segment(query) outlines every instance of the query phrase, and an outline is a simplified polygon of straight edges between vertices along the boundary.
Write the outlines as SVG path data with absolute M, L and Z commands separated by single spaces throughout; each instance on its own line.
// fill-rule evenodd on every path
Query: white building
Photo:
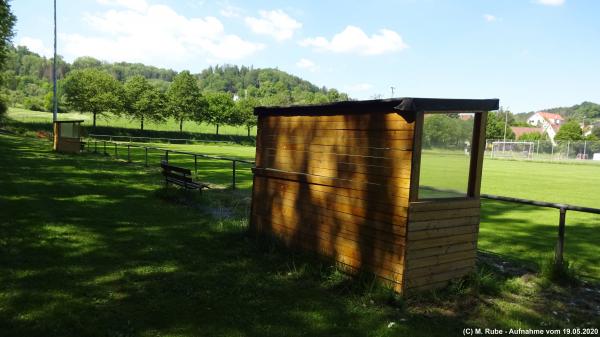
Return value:
M 546 112 L 538 112 L 531 116 L 526 122 L 531 125 L 536 127 L 540 127 L 548 136 L 554 145 L 557 145 L 554 139 L 558 131 L 564 122 L 564 118 L 560 115 Z

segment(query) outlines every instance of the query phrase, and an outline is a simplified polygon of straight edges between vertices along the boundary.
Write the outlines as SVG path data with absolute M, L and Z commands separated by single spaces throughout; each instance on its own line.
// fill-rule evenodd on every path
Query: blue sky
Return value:
M 390 97 L 392 85 L 396 96 L 467 98 L 501 98 L 501 105 L 515 112 L 523 112 L 558 106 L 569 106 L 586 100 L 600 102 L 600 0 L 497 0 L 295 1 L 88 0 L 74 1 L 58 0 L 59 51 L 69 62 L 84 54 L 108 61 L 141 62 L 161 67 L 198 72 L 210 65 L 226 63 L 259 67 L 276 67 L 311 81 L 320 86 L 334 87 L 356 98 Z M 19 0 L 10 2 L 18 19 L 14 41 L 44 55 L 50 55 L 52 44 L 52 1 Z

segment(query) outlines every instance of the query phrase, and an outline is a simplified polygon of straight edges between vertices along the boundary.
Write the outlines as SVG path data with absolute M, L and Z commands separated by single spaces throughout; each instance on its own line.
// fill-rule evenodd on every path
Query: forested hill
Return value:
M 580 121 L 584 118 L 589 119 L 600 119 L 600 104 L 586 101 L 569 107 L 558 107 L 538 110 L 543 111 L 559 114 L 567 119 L 571 119 L 575 120 Z M 536 112 L 529 112 L 515 115 L 516 119 L 524 121 Z
M 195 76 L 202 91 L 211 91 L 228 92 L 241 97 L 253 97 L 259 100 L 261 105 L 283 105 L 297 103 L 318 103 L 343 100 L 347 100 L 349 96 L 334 89 L 320 88 L 307 81 L 277 69 L 256 69 L 252 67 L 223 65 L 207 68 Z M 1 74 L 10 106 L 21 106 L 34 110 L 49 110 L 51 101 L 52 59 L 43 57 L 22 46 L 9 48 L 5 70 Z M 61 83 L 71 70 L 89 68 L 98 68 L 106 71 L 119 81 L 124 82 L 129 78 L 138 75 L 143 76 L 162 91 L 166 91 L 177 73 L 173 70 L 160 68 L 139 63 L 129 63 L 125 62 L 109 63 L 88 56 L 78 58 L 72 63 L 65 62 L 60 55 L 57 59 L 57 77 L 59 81 L 59 100 L 62 96 Z

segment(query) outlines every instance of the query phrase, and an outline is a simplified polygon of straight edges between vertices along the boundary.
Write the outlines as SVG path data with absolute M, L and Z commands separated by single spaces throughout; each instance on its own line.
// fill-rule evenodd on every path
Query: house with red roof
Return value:
M 541 128 L 543 133 L 546 133 L 554 145 L 557 145 L 554 139 L 560 128 L 565 120 L 561 115 L 547 112 L 543 111 L 540 111 L 531 116 L 527 121 L 528 124 L 535 127 Z

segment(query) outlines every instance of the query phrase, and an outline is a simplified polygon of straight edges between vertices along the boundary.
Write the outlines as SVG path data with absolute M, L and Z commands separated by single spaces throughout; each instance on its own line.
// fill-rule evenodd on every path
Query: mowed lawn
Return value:
M 457 333 L 468 324 L 465 320 L 434 313 L 409 314 L 397 308 L 375 302 L 369 296 L 345 295 L 335 288 L 331 289 L 323 281 L 339 279 L 330 267 L 306 268 L 306 259 L 271 248 L 261 248 L 256 241 L 245 234 L 245 215 L 248 204 L 237 205 L 231 200 L 244 200 L 248 193 L 234 195 L 222 190 L 204 192 L 199 203 L 204 209 L 179 205 L 161 197 L 162 178 L 156 168 L 149 170 L 96 155 L 64 155 L 52 153 L 49 142 L 0 134 L 0 336 L 354 336 L 446 336 L 449 330 Z M 541 318 L 526 316 L 524 325 L 533 326 Z
M 542 162 L 499 160 L 485 158 L 483 170 L 482 193 L 600 208 L 600 163 L 573 164 Z M 559 210 L 518 204 L 493 201 L 484 199 L 478 248 L 537 263 L 551 256 L 556 242 Z M 600 215 L 568 211 L 566 222 L 566 255 L 581 273 L 600 279 Z M 464 186 L 465 156 L 435 152 L 425 152 L 423 156 L 424 169 L 428 170 L 426 175 L 428 185 L 459 189 Z

